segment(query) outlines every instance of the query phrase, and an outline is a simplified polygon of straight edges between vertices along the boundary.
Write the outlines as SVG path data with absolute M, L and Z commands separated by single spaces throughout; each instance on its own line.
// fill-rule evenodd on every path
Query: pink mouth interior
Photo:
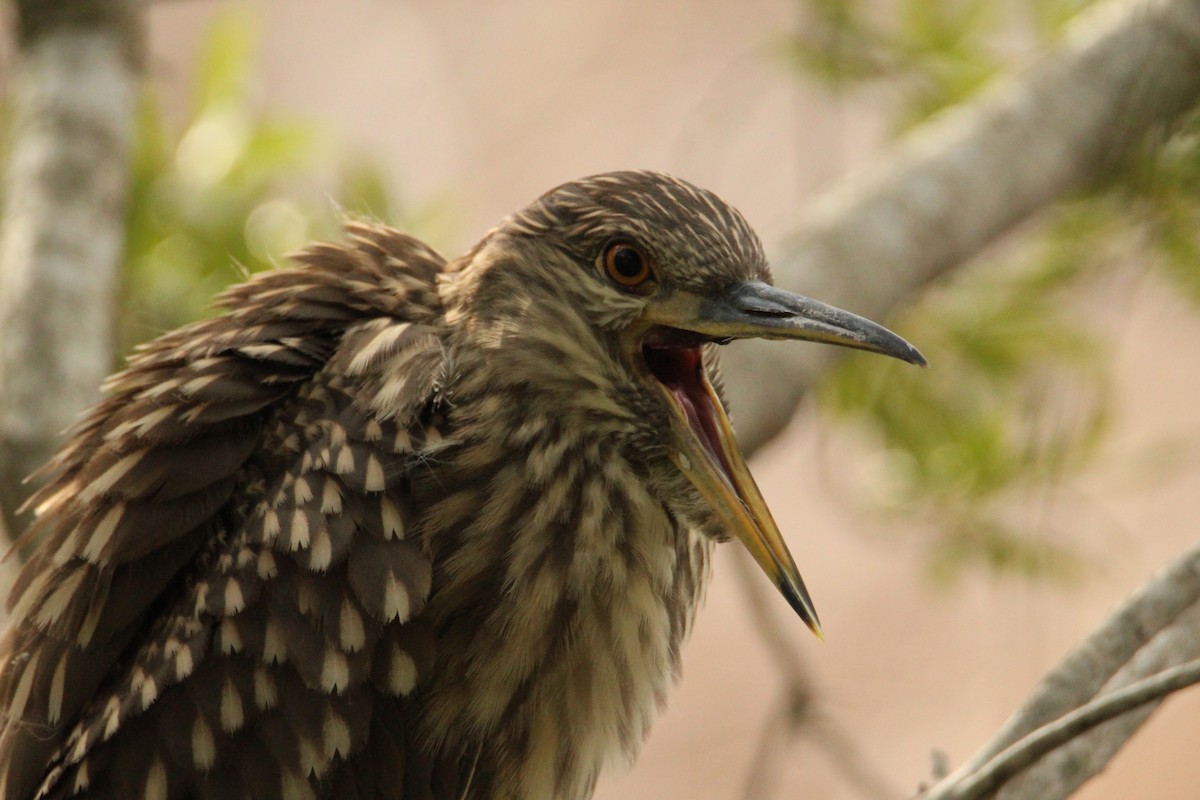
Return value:
M 719 437 L 718 411 L 707 388 L 700 346 L 662 346 L 647 344 L 642 349 L 647 366 L 656 379 L 666 387 L 683 412 L 692 431 L 702 443 L 713 463 L 732 486 L 732 473 Z

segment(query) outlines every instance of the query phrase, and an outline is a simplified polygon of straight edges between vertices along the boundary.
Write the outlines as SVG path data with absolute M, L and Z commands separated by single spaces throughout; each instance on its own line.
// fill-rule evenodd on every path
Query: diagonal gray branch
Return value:
M 975 101 L 946 112 L 898 143 L 893 152 L 819 198 L 800 221 L 799 229 L 774 260 L 779 284 L 871 317 L 886 317 L 929 283 L 970 258 L 998 236 L 1069 193 L 1102 180 L 1119 166 L 1146 134 L 1171 124 L 1197 105 L 1200 94 L 1200 4 L 1193 0 L 1114 0 L 1094 8 L 1078 19 L 1061 51 L 1050 54 L 1021 75 L 997 83 Z M 781 347 L 757 342 L 736 344 L 743 354 L 722 359 L 743 447 L 754 451 L 782 429 L 820 370 L 836 355 L 827 348 Z
M 0 227 L 0 504 L 12 531 L 19 531 L 10 514 L 19 501 L 21 479 L 46 460 L 60 433 L 98 394 L 98 385 L 113 365 L 112 323 L 118 271 L 124 252 L 125 211 L 130 175 L 130 155 L 139 74 L 137 8 L 135 0 L 25 0 L 17 4 L 22 56 L 12 86 L 14 98 L 13 143 L 4 184 L 4 215 Z
M 1200 660 L 1193 660 L 1164 670 L 1134 683 L 1106 692 L 1088 703 L 1047 724 L 1002 752 L 976 772 L 927 795 L 923 800 L 978 800 L 996 795 L 996 790 L 1012 777 L 1053 750 L 1069 742 L 1079 742 L 1083 734 L 1114 718 L 1151 704 L 1157 705 L 1169 694 L 1200 683 Z M 1062 796 L 1077 787 L 1064 785 L 1050 787 L 1042 786 L 1038 793 L 1023 796 L 1044 798 Z M 1088 756 L 1095 748 L 1088 748 Z
M 963 766 L 928 791 L 922 798 L 953 797 L 953 787 L 970 780 L 1000 753 L 1033 732 L 1104 695 L 1159 673 L 1171 666 L 1200 658 L 1200 544 L 1164 569 L 1115 612 L 1049 674 L 991 740 Z M 994 797 L 1016 800 L 1066 797 L 1103 768 L 1119 748 L 1143 724 L 1157 706 L 1157 702 L 1127 713 L 1093 730 L 1057 750 L 1004 786 Z

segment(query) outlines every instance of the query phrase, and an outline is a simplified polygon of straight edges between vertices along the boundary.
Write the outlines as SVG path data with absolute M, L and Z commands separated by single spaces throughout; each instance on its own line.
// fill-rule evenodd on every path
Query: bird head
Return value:
M 820 636 L 818 617 L 794 561 L 737 444 L 719 389 L 713 347 L 740 338 L 807 340 L 874 352 L 923 366 L 926 362 L 916 348 L 878 324 L 815 300 L 774 288 L 759 239 L 740 213 L 712 193 L 675 178 L 652 172 L 615 172 L 560 185 L 505 221 L 460 263 L 475 276 L 458 282 L 455 306 L 466 311 L 492 347 L 525 353 L 525 363 L 552 364 L 535 379 L 526 376 L 511 379 L 546 387 L 563 375 L 604 395 L 623 424 L 634 431 L 635 453 L 667 509 L 717 538 L 737 537 L 806 624 Z

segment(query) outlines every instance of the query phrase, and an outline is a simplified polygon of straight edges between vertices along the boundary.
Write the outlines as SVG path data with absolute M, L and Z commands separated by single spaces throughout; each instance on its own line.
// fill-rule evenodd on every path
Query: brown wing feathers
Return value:
M 320 245 L 298 256 L 303 268 L 262 275 L 222 296 L 227 315 L 186 327 L 145 346 L 106 387 L 111 395 L 84 419 L 46 471 L 51 480 L 29 501 L 39 514 L 26 539 L 41 541 L 9 597 L 13 620 L 0 656 L 0 703 L 7 709 L 0 735 L 0 798 L 25 800 L 41 788 L 48 796 L 314 797 L 321 780 L 356 786 L 366 780 L 344 768 L 392 741 L 384 721 L 371 722 L 372 701 L 394 709 L 432 659 L 428 638 L 411 618 L 429 592 L 429 562 L 414 543 L 404 539 L 409 510 L 404 478 L 414 453 L 427 446 L 427 413 L 445 369 L 441 345 L 429 325 L 440 318 L 435 282 L 443 261 L 418 242 L 388 229 L 352 225 L 349 246 Z M 377 743 L 368 747 L 372 725 L 382 725 Z

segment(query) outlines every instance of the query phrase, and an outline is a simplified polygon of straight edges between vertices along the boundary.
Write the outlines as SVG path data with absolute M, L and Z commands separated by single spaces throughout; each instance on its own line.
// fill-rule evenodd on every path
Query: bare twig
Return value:
M 1048 675 L 987 744 L 963 766 L 929 790 L 931 798 L 945 786 L 955 785 L 986 768 L 998 755 L 1037 730 L 1102 696 L 1200 656 L 1200 549 L 1199 544 L 1157 574 L 1094 631 Z M 1042 799 L 1066 796 L 1106 765 L 1112 756 L 1149 716 L 1155 706 L 1149 703 L 1078 738 L 1052 752 L 1002 787 L 998 796 L 1007 800 Z
M 791 718 L 789 698 L 785 695 L 773 708 L 761 728 L 745 779 L 742 794 L 743 800 L 768 800 L 776 783 L 780 764 L 784 753 L 795 733 L 795 726 Z
M 1158 704 L 1152 701 L 1080 736 L 1055 750 L 1004 785 L 996 796 L 998 800 L 1049 800 L 1068 796 L 1086 781 L 1101 772 L 1125 743 L 1151 716 Z M 1107 681 L 1098 694 L 1109 692 L 1167 668 L 1200 657 L 1200 602 L 1187 609 L 1136 653 Z
M 864 752 L 837 721 L 822 712 L 809 728 L 804 731 L 809 741 L 820 747 L 845 779 L 856 789 L 860 796 L 874 800 L 889 800 L 900 796 L 900 792 L 888 782 L 875 764 L 871 762 Z
M 771 610 L 773 606 L 768 600 L 768 595 L 757 567 L 746 552 L 740 548 L 731 549 L 731 560 L 736 571 L 743 596 L 749 607 L 751 618 L 787 687 L 793 704 L 807 701 L 813 694 L 812 679 L 804 665 L 804 661 L 792 638 L 792 628 L 784 626 Z
M 743 595 L 750 607 L 751 617 L 785 684 L 779 701 L 763 724 L 743 789 L 743 797 L 750 800 L 769 797 L 778 771 L 779 760 L 794 740 L 802 736 L 823 750 L 845 779 L 864 797 L 880 800 L 899 796 L 843 728 L 820 707 L 815 686 L 788 628 L 772 613 L 765 585 L 748 555 L 738 548 L 732 557 Z
M 992 795 L 999 786 L 1052 750 L 1105 722 L 1134 709 L 1159 700 L 1171 693 L 1200 682 L 1200 660 L 1192 660 L 1106 694 L 1031 733 L 996 756 L 978 770 L 951 783 L 944 784 L 923 796 L 923 800 L 978 800 Z
M 1200 595 L 1200 549 L 1198 545 L 1161 571 L 1094 631 L 1057 667 L 1048 675 L 996 735 L 964 768 L 973 770 L 1028 733 L 1093 699 L 1153 640 L 1163 635 L 1156 649 L 1162 651 L 1175 642 L 1175 637 L 1163 636 L 1173 628 L 1184 632 L 1184 639 L 1195 639 L 1193 618 Z M 1200 656 L 1200 652 L 1184 653 L 1182 660 Z

